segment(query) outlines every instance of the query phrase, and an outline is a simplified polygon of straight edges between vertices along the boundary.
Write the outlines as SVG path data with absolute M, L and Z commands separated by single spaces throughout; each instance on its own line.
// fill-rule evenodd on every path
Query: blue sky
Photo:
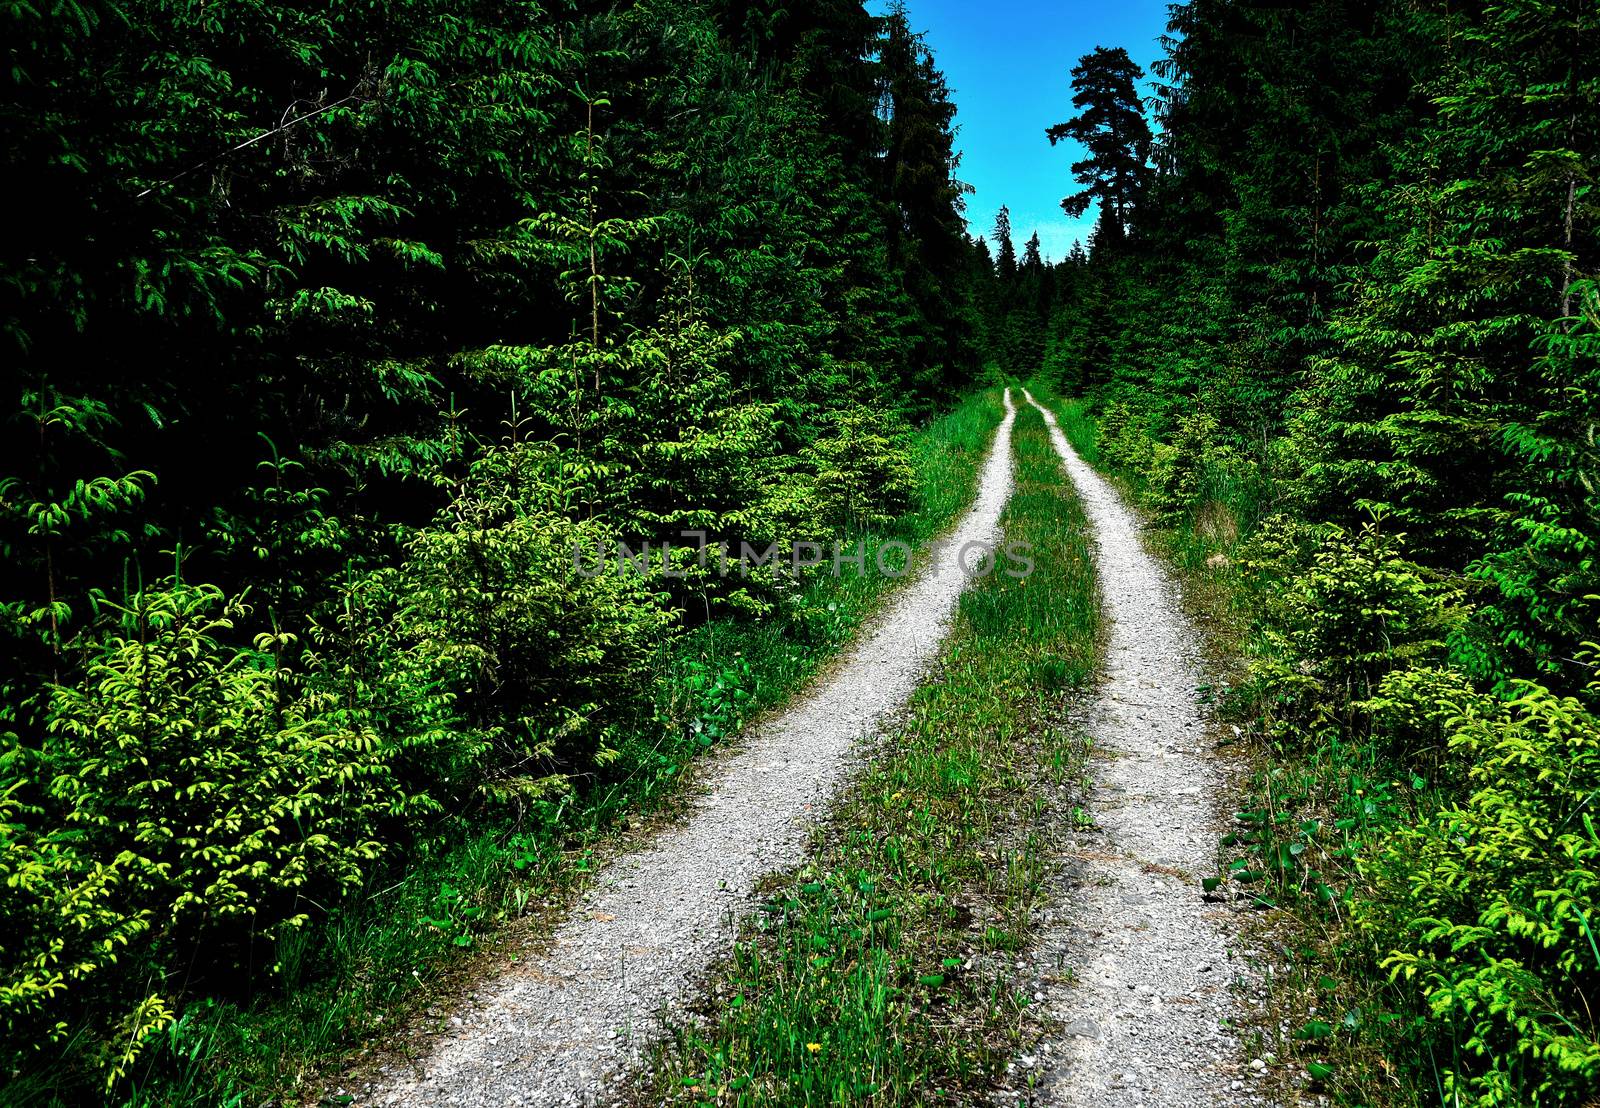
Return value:
M 1112 0 L 1095 4 L 1077 0 L 907 0 L 913 29 L 923 32 L 946 77 L 959 110 L 957 145 L 964 152 L 958 176 L 977 189 L 968 199 L 968 219 L 973 234 L 988 234 L 1001 204 L 1010 206 L 1014 240 L 1019 251 L 1033 229 L 1038 230 L 1045 256 L 1059 260 L 1079 237 L 1086 240 L 1096 217 L 1093 209 L 1077 220 L 1069 219 L 1059 206 L 1060 199 L 1078 187 L 1071 179 L 1070 164 L 1082 155 L 1074 143 L 1049 144 L 1044 129 L 1071 117 L 1070 68 L 1097 45 L 1126 47 L 1134 61 L 1146 70 L 1161 53 L 1155 39 L 1165 31 L 1168 0 Z M 876 15 L 887 10 L 887 0 L 876 0 L 868 5 Z

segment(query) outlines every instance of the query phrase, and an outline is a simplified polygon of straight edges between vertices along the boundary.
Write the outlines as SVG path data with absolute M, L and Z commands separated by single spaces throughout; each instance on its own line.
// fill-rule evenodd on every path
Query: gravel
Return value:
M 1015 412 L 1008 389 L 1005 414 L 982 470 L 974 505 L 824 680 L 789 709 L 759 727 L 725 763 L 692 816 L 647 847 L 612 863 L 542 955 L 504 968 L 503 975 L 479 986 L 477 1002 L 453 1014 L 442 1037 L 415 1063 L 390 1063 L 352 1092 L 361 1104 L 452 1105 L 575 1105 L 607 1102 L 685 1002 L 693 998 L 707 969 L 730 952 L 739 921 L 754 907 L 752 890 L 760 877 L 802 861 L 809 829 L 855 763 L 860 740 L 874 733 L 907 701 L 948 632 L 957 599 L 966 584 L 974 544 L 998 544 L 1000 515 L 1012 487 L 1010 438 Z
M 1038 1104 L 1090 1108 L 1265 1104 L 1249 1087 L 1254 1074 L 1239 1065 L 1238 1043 L 1221 1021 L 1237 1019 L 1235 991 L 1251 974 L 1235 945 L 1231 910 L 1205 900 L 1199 878 L 1215 873 L 1219 824 L 1216 800 L 1227 793 L 1231 769 L 1214 754 L 1210 729 L 1196 692 L 1201 679 L 1199 636 L 1182 611 L 1173 579 L 1141 544 L 1139 521 L 1114 489 L 1073 452 L 1051 413 L 1039 407 L 1095 534 L 1095 561 L 1109 630 L 1105 674 L 1084 722 L 1091 743 L 1095 828 L 1066 844 L 1057 917 L 1032 952 L 1029 969 L 1039 982 L 1046 1011 L 1060 1023 L 1059 1038 L 1045 1047 L 1049 1063 L 1029 1099 Z

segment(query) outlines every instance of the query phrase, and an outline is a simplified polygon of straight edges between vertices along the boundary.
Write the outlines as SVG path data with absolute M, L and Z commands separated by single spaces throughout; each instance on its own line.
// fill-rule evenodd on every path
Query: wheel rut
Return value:
M 1075 453 L 1051 413 L 1024 390 L 1024 397 L 1040 411 L 1094 533 L 1095 563 L 1109 631 L 1103 679 L 1086 714 L 1095 791 L 1095 832 L 1077 835 L 1064 859 L 1063 920 L 1045 933 L 1032 956 L 1047 1010 L 1059 1020 L 1065 1035 L 1049 1045 L 1032 1097 L 1034 1103 L 1072 1108 L 1183 1108 L 1260 1103 L 1237 1070 L 1235 983 L 1245 970 L 1233 951 L 1232 912 L 1204 900 L 1200 878 L 1215 871 L 1219 816 L 1215 804 L 1227 791 L 1231 769 L 1216 756 L 1196 687 L 1201 683 L 1200 636 L 1182 611 L 1176 582 L 1141 543 L 1139 520 L 1114 489 Z
M 494 1106 L 604 1103 L 610 1100 L 674 1013 L 694 994 L 707 968 L 730 952 L 739 922 L 754 907 L 753 890 L 761 876 L 801 862 L 809 828 L 850 771 L 862 737 L 876 731 L 907 701 L 945 638 L 969 573 L 959 553 L 973 544 L 998 544 L 1001 512 L 1012 489 L 1011 432 L 1016 410 L 1007 389 L 1005 411 L 980 474 L 975 501 L 916 576 L 887 599 L 885 607 L 829 676 L 785 711 L 761 725 L 722 766 L 692 815 L 643 849 L 612 862 L 579 908 L 555 932 L 547 950 L 479 988 L 479 1001 L 450 1018 L 452 1030 L 415 1063 L 390 1063 L 352 1092 L 361 1104 Z

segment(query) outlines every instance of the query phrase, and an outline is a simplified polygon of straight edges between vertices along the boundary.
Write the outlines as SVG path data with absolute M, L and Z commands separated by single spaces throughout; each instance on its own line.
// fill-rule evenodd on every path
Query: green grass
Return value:
M 1066 439 L 1086 462 L 1093 466 L 1098 466 L 1100 459 L 1097 427 L 1091 415 L 1089 402 L 1082 399 L 1062 399 L 1055 397 L 1052 391 L 1036 382 L 1030 382 L 1029 389 L 1039 402 L 1051 408 Z
M 1156 550 L 1179 571 L 1184 582 L 1183 600 L 1205 627 L 1213 662 L 1226 671 L 1246 648 L 1251 604 L 1239 589 L 1239 578 L 1232 568 L 1239 544 L 1271 508 L 1271 492 L 1262 481 L 1244 477 L 1237 466 L 1207 465 L 1204 475 L 1202 503 L 1179 520 L 1164 519 L 1148 534 Z M 1036 399 L 1054 413 L 1065 437 L 1082 458 L 1120 489 L 1124 496 L 1149 518 L 1153 492 L 1146 469 L 1116 466 L 1104 455 L 1094 402 L 1080 397 L 1063 398 L 1045 381 L 1036 377 L 1026 384 Z M 1147 459 L 1151 451 L 1141 450 L 1136 453 Z
M 1065 704 L 1094 671 L 1098 642 L 1098 607 L 1082 517 L 1034 410 L 1024 406 L 1015 426 L 1019 486 L 1003 517 L 1008 538 L 1033 544 L 1038 569 L 1024 581 L 993 573 L 966 593 L 936 674 L 915 693 L 907 719 L 836 806 L 803 868 L 771 879 L 765 904 L 712 986 L 714 1014 L 696 1026 L 681 1028 L 657 1061 L 640 1103 L 798 1104 L 968 1102 L 989 1086 L 1035 1025 L 1010 978 L 1011 953 L 1027 945 L 1056 836 L 1082 796 L 1082 750 L 1063 722 Z
M 494 963 L 513 956 L 528 928 L 540 929 L 582 888 L 592 870 L 639 828 L 675 805 L 697 757 L 734 732 L 754 713 L 779 705 L 830 660 L 895 583 L 894 577 L 872 573 L 812 574 L 786 605 L 762 620 L 714 620 L 677 639 L 662 656 L 656 722 L 630 739 L 609 774 L 562 800 L 529 813 L 519 825 L 443 827 L 431 853 L 417 857 L 308 930 L 260 951 L 262 962 L 281 966 L 270 989 L 247 981 L 237 997 L 194 1001 L 141 1061 L 118 1095 L 127 1106 L 249 1104 L 315 1091 L 324 1068 L 336 1067 L 362 1044 L 382 1039 L 411 1019 L 428 1019 L 427 1008 Z M 979 467 L 1002 413 L 998 391 L 974 395 L 916 435 L 914 461 L 918 485 L 913 509 L 868 544 L 896 539 L 915 546 L 942 532 L 971 501 Z M 4 1103 L 25 1106 L 82 1103 L 70 1073 L 60 1067 L 9 1085 Z
M 1277 1051 L 1288 1063 L 1275 1074 L 1286 1091 L 1308 1085 L 1337 1105 L 1396 1108 L 1435 1103 L 1424 1043 L 1427 1022 L 1407 994 L 1376 967 L 1375 951 L 1350 916 L 1366 895 L 1357 859 L 1395 827 L 1434 807 L 1438 800 L 1383 763 L 1365 743 L 1289 744 L 1270 742 L 1251 750 L 1255 766 L 1243 788 L 1235 830 L 1222 838 L 1232 877 L 1246 876 L 1259 906 L 1274 909 L 1258 918 L 1256 942 L 1274 951 L 1275 966 L 1267 981 L 1268 1008 L 1259 1025 L 1247 1028 L 1255 1053 Z

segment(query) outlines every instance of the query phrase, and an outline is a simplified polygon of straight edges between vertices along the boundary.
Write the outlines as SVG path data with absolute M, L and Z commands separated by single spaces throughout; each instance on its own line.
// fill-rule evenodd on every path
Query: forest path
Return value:
M 614 861 L 543 952 L 512 967 L 480 989 L 478 1003 L 451 1018 L 452 1030 L 415 1063 L 389 1063 L 366 1085 L 349 1089 L 358 1104 L 495 1106 L 585 1104 L 607 1101 L 662 1029 L 661 1014 L 679 1009 L 712 964 L 730 952 L 740 923 L 754 907 L 753 887 L 762 876 L 802 861 L 809 829 L 849 771 L 863 736 L 874 732 L 907 701 L 946 637 L 967 576 L 960 553 L 971 544 L 998 544 L 1001 512 L 1012 489 L 1011 431 L 1016 411 L 1008 388 L 1005 413 L 981 470 L 975 502 L 917 575 L 889 597 L 883 609 L 829 675 L 791 707 L 758 727 L 722 765 L 693 813 L 647 848 Z
M 1228 768 L 1215 756 L 1196 690 L 1201 680 L 1200 636 L 1181 610 L 1176 582 L 1141 543 L 1139 520 L 1120 495 L 1073 450 L 1051 413 L 1024 390 L 1024 395 L 1041 413 L 1095 535 L 1095 563 L 1109 631 L 1103 680 L 1088 711 L 1096 830 L 1078 836 L 1066 855 L 1063 922 L 1045 934 L 1031 955 L 1046 986 L 1045 1004 L 1065 1027 L 1065 1041 L 1053 1045 L 1035 1103 L 1076 1108 L 1186 1108 L 1257 1103 L 1236 1071 L 1237 1042 L 1220 1022 L 1234 1018 L 1233 982 L 1243 967 L 1230 962 L 1231 911 L 1203 900 L 1200 878 L 1215 871 L 1218 829 L 1217 799 L 1227 792 Z M 1061 982 L 1059 968 L 1070 968 L 1075 981 Z

